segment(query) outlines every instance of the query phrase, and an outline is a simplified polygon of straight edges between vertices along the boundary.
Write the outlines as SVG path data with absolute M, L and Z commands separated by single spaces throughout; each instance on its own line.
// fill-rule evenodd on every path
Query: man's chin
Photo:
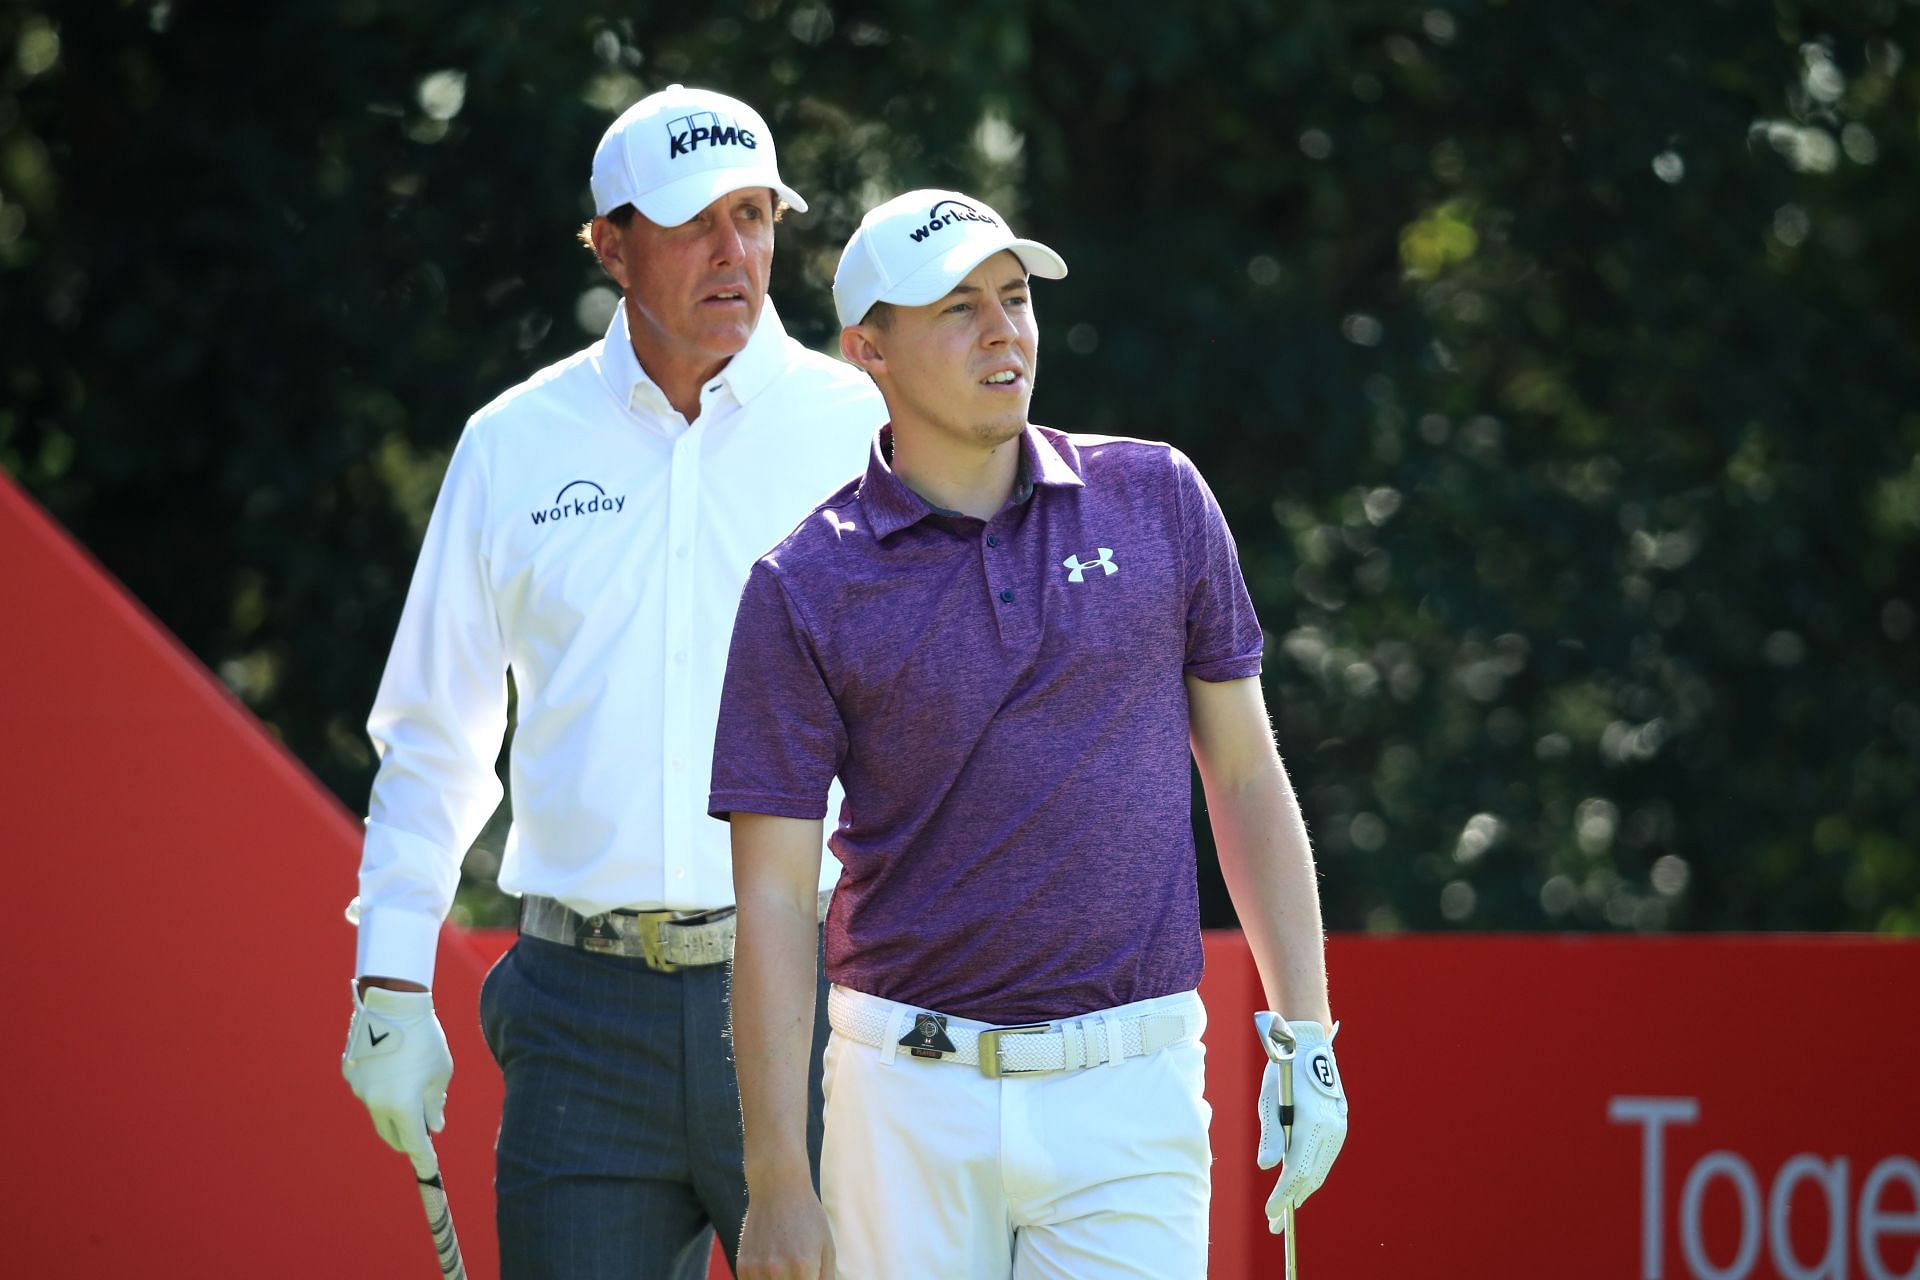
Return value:
M 1019 438 L 1027 427 L 1026 415 L 1023 407 L 1018 416 L 1008 415 L 977 424 L 975 428 L 975 437 L 984 445 L 997 446 Z
M 716 354 L 735 355 L 745 346 L 753 331 L 755 323 L 754 315 L 737 309 L 726 313 L 705 316 L 698 330 L 698 340 L 702 346 Z
M 704 335 L 711 346 L 742 346 L 753 330 L 753 322 L 744 316 L 731 317 L 715 318 L 703 327 Z

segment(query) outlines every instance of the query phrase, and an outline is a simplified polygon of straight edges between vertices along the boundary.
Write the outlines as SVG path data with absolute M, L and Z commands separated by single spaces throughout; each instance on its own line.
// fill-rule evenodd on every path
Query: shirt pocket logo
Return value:
M 1069 571 L 1067 581 L 1071 583 L 1081 583 L 1085 581 L 1085 573 L 1089 570 L 1096 568 L 1103 570 L 1103 576 L 1110 576 L 1118 572 L 1119 568 L 1112 558 L 1113 552 L 1110 547 L 1098 547 L 1095 559 L 1083 563 L 1078 555 L 1071 555 L 1062 562 L 1062 566 Z
M 551 505 L 538 507 L 529 513 L 531 521 L 536 527 L 591 517 L 619 515 L 624 509 L 625 495 L 608 495 L 602 486 L 590 480 L 577 479 L 562 486 Z

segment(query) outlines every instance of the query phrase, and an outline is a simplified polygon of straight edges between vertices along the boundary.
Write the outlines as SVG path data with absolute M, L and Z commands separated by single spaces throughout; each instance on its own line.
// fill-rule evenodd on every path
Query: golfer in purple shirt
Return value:
M 1333 1059 L 1317 888 L 1306 833 L 1271 734 L 1258 678 L 1263 640 L 1221 511 L 1191 462 L 1165 443 L 1067 434 L 1026 421 L 1039 347 L 1028 276 L 1063 277 L 1067 267 L 1049 247 L 1016 236 L 986 204 L 952 191 L 914 191 L 871 210 L 846 248 L 834 283 L 845 357 L 872 375 L 891 412 L 862 474 L 830 497 L 752 569 L 737 617 L 719 719 L 710 810 L 731 819 L 739 917 L 733 1000 L 750 1198 L 740 1277 L 1199 1277 L 1205 1274 L 1210 1161 L 1203 1082 L 1201 966 L 1187 759 L 1197 760 L 1223 868 L 1273 1011 L 1257 1015 L 1270 1063 L 1260 1101 L 1262 1166 L 1286 1162 L 1267 1212 L 1276 1230 L 1322 1181 L 1346 1134 L 1346 1100 Z M 844 867 L 825 930 L 830 1022 L 820 1196 L 811 1183 L 804 1139 L 820 822 L 836 775 L 846 795 L 830 845 Z M 1281 1113 L 1283 1073 L 1295 1108 Z

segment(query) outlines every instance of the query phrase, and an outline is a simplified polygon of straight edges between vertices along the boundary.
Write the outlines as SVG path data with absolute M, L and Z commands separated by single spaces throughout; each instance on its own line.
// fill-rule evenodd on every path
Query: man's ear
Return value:
M 596 216 L 591 223 L 590 235 L 593 248 L 604 270 L 624 291 L 628 286 L 628 265 L 625 258 L 625 245 L 620 229 L 609 219 L 603 216 Z
M 885 371 L 885 355 L 875 341 L 875 335 L 870 327 L 862 323 L 845 327 L 840 336 L 840 346 L 843 357 L 850 363 L 874 376 Z

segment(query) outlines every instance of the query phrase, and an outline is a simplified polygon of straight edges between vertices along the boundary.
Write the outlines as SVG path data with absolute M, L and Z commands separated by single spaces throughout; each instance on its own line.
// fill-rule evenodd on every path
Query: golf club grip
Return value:
M 466 1280 L 466 1271 L 452 1220 L 450 1205 L 437 1167 L 431 1178 L 417 1178 L 423 1207 L 433 1239 L 442 1280 Z

